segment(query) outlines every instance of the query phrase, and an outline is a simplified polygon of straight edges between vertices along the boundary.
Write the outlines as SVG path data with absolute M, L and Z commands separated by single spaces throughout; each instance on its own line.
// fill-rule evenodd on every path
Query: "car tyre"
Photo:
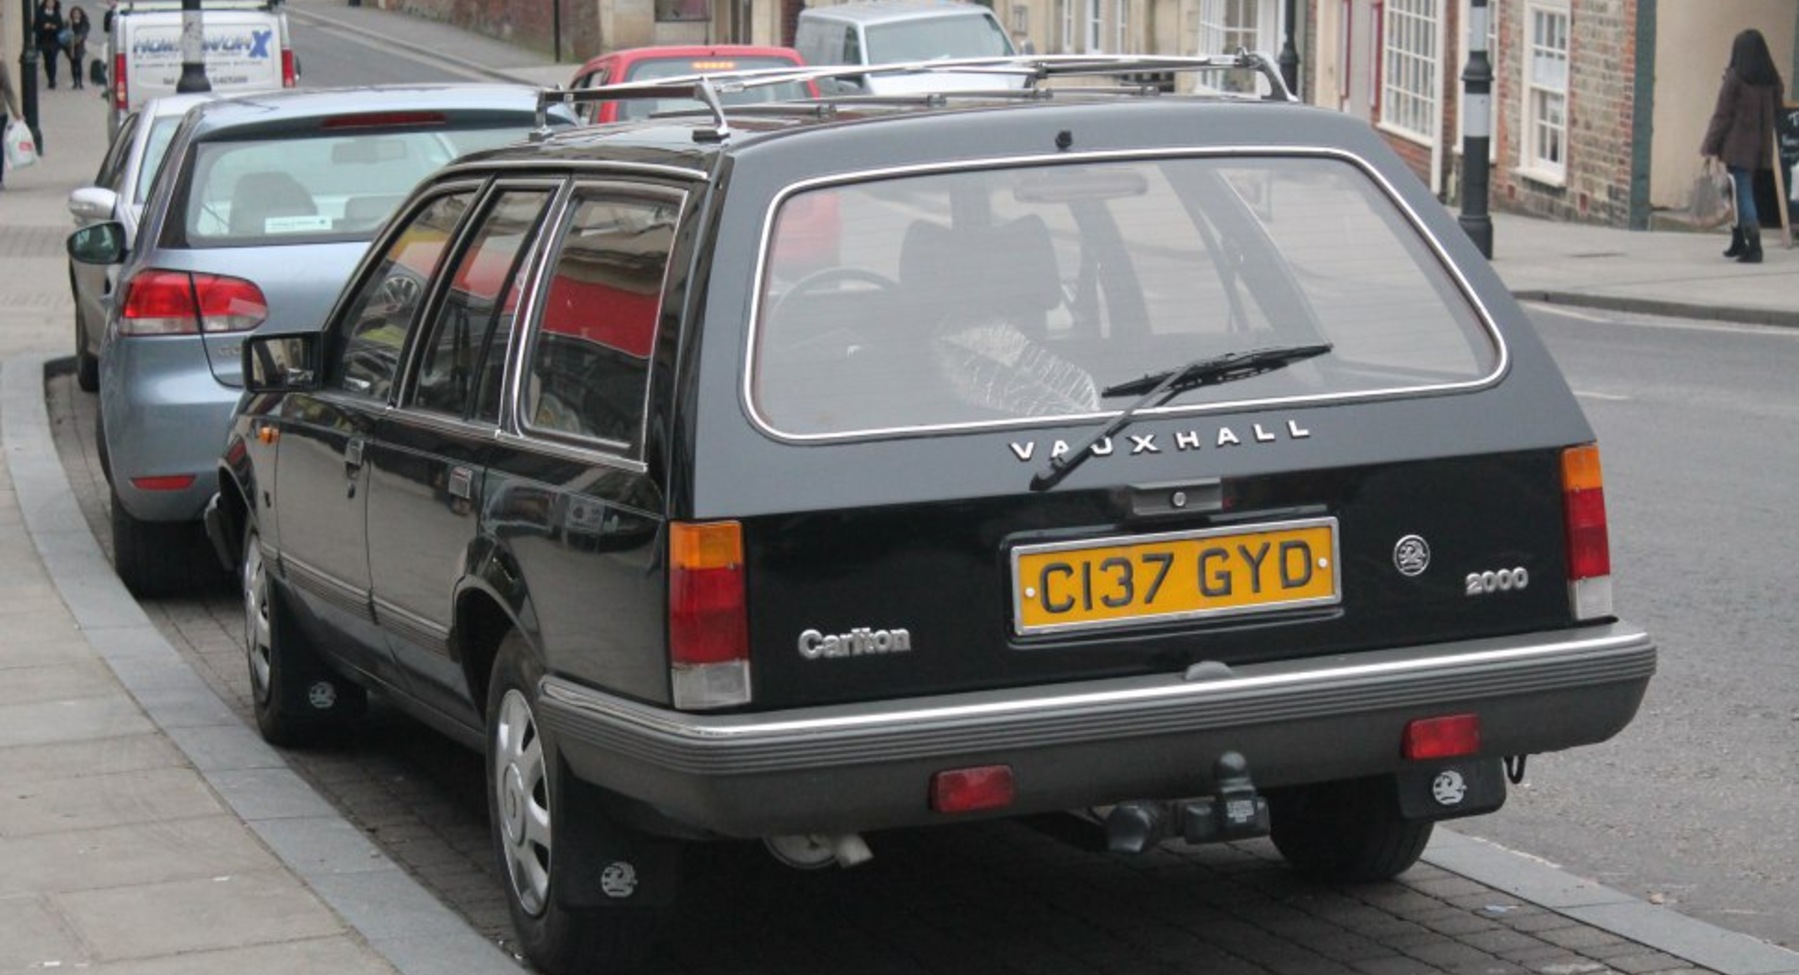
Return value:
M 1395 782 L 1387 776 L 1300 787 L 1270 793 L 1272 840 L 1283 857 L 1300 873 L 1333 883 L 1366 883 L 1390 880 L 1416 864 L 1434 830 L 1431 822 L 1407 822 L 1400 817 Z
M 543 673 L 522 636 L 513 631 L 504 638 L 497 654 L 487 696 L 486 777 L 491 832 L 510 911 L 522 951 L 536 969 L 553 975 L 594 975 L 638 971 L 648 962 L 662 911 L 655 908 L 574 908 L 565 903 L 560 881 L 580 870 L 599 870 L 599 863 L 576 863 L 570 849 L 591 848 L 596 844 L 573 836 L 579 829 L 633 832 L 599 810 L 570 798 L 576 790 L 537 717 L 537 688 Z
M 245 532 L 240 572 L 244 618 L 244 643 L 249 673 L 252 708 L 260 735 L 269 743 L 286 747 L 311 746 L 339 734 L 366 707 L 366 691 L 326 668 L 304 644 L 289 617 L 279 590 L 273 585 L 255 526 Z
M 99 387 L 99 358 L 88 350 L 85 318 L 78 307 L 75 316 L 75 345 L 76 379 L 78 387 L 81 391 L 91 393 L 97 392 Z
M 114 489 L 110 497 L 111 534 L 115 572 L 137 598 L 154 598 L 193 592 L 216 587 L 227 578 L 194 522 L 154 522 L 138 519 L 127 510 Z

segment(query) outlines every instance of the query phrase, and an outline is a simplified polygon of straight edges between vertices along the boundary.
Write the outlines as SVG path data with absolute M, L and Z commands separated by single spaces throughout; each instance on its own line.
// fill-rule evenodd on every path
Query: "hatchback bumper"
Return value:
M 110 475 L 117 496 L 132 516 L 145 521 L 191 521 L 199 519 L 207 502 L 217 489 L 216 467 L 241 390 L 222 385 L 213 375 L 203 347 L 196 338 L 137 337 L 109 342 L 101 366 L 101 407 Z M 190 477 L 192 481 L 185 487 L 147 490 L 137 486 L 138 479 Z
M 738 837 L 855 831 L 956 821 L 927 807 L 931 777 L 941 770 L 1004 763 L 1015 772 L 1016 803 L 996 816 L 1049 812 L 1134 800 L 1209 795 L 1214 761 L 1227 750 L 1244 754 L 1256 786 L 1263 789 L 1390 773 L 1408 767 L 1400 755 L 1403 728 L 1417 718 L 1466 713 L 1479 714 L 1483 756 L 1535 754 L 1603 741 L 1624 728 L 1635 714 L 1656 666 L 1656 647 L 1642 630 L 1618 623 L 1578 629 L 1238 667 L 1216 677 L 1154 676 L 742 715 L 693 715 L 626 701 L 552 676 L 541 683 L 541 719 L 576 776 L 648 804 L 683 824 Z

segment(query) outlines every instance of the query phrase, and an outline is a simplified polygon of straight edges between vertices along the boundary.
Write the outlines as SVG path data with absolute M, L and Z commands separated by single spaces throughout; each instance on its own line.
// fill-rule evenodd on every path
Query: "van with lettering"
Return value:
M 234 93 L 296 87 L 299 64 L 293 50 L 285 11 L 278 0 L 208 0 L 201 12 L 204 59 L 207 79 L 213 92 Z M 176 93 L 183 69 L 181 4 L 176 0 L 124 0 L 106 21 L 109 132 L 115 132 L 122 119 L 152 98 Z

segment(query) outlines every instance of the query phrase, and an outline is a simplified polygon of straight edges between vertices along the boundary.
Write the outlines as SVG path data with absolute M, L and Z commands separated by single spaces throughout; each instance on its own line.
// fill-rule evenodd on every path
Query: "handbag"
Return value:
M 1714 160 L 1708 160 L 1692 185 L 1689 196 L 1689 212 L 1694 225 L 1703 228 L 1717 227 L 1733 219 L 1735 209 L 1732 199 L 1732 180 L 1722 164 Z
M 66 48 L 70 46 L 73 39 L 72 31 L 66 27 L 59 30 L 56 35 L 56 42 L 61 48 Z
M 4 132 L 4 152 L 6 164 L 12 169 L 21 169 L 35 164 L 38 158 L 35 140 L 29 126 L 20 121 L 9 121 Z

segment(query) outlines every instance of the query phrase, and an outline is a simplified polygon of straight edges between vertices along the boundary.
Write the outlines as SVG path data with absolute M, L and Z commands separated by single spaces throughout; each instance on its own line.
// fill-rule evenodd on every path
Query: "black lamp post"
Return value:
M 182 0 L 181 52 L 183 60 L 182 71 L 175 89 L 177 93 L 204 93 L 212 90 L 205 72 L 204 31 L 200 0 Z
M 39 155 L 45 151 L 39 123 L 38 100 L 38 78 L 39 58 L 35 40 L 35 13 L 32 0 L 21 0 L 23 33 L 23 44 L 19 61 L 20 71 L 19 95 L 24 122 L 33 136 Z
M 1464 97 L 1461 109 L 1463 136 L 1463 176 L 1462 209 L 1458 221 L 1484 256 L 1491 260 L 1493 252 L 1493 229 L 1488 210 L 1490 166 L 1491 89 L 1493 73 L 1488 55 L 1489 19 L 1488 0 L 1470 0 L 1468 38 L 1469 58 L 1461 77 L 1464 84 Z
M 1290 92 L 1295 98 L 1299 97 L 1299 58 L 1294 39 L 1295 34 L 1296 6 L 1295 0 L 1286 0 L 1284 10 L 1284 39 L 1282 47 L 1277 57 L 1278 68 L 1284 83 Z

